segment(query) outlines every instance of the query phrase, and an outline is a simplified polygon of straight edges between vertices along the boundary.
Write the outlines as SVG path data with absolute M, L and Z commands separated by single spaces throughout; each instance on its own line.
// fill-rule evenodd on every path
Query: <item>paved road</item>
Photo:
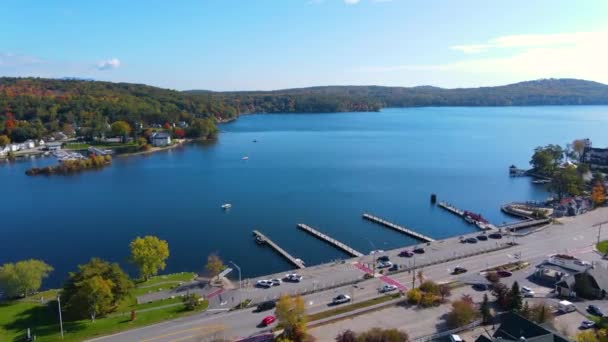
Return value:
M 441 282 L 445 282 L 460 279 L 469 275 L 453 276 L 448 273 L 458 264 L 469 269 L 469 274 L 480 271 L 486 268 L 515 261 L 518 256 L 534 264 L 543 261 L 549 254 L 558 253 L 593 256 L 592 249 L 597 237 L 597 230 L 590 225 L 608 219 L 608 208 L 601 208 L 580 217 L 563 219 L 563 224 L 553 225 L 541 231 L 524 237 L 514 238 L 518 245 L 509 249 L 492 252 L 481 255 L 422 268 L 425 277 Z M 95 339 L 95 341 L 145 341 L 149 342 L 178 341 L 201 341 L 216 336 L 235 338 L 253 335 L 265 330 L 256 326 L 267 313 L 253 313 L 249 310 L 231 312 L 213 311 L 152 326 L 134 330 L 111 336 Z M 364 271 L 356 267 L 356 263 L 371 263 L 372 257 L 366 256 L 345 261 L 347 262 L 308 268 L 299 272 L 304 275 L 304 282 L 293 284 L 286 284 L 266 290 L 247 287 L 240 293 L 238 289 L 229 291 L 223 294 L 224 298 L 234 297 L 237 302 L 241 293 L 244 298 L 275 298 L 284 293 L 295 294 L 362 277 Z M 310 313 L 328 309 L 327 303 L 338 293 L 351 294 L 356 302 L 377 296 L 377 289 L 382 283 L 379 277 L 356 284 L 344 286 L 317 292 L 304 297 Z M 421 265 L 451 256 L 491 247 L 496 241 L 492 240 L 475 244 L 460 244 L 458 237 L 432 243 L 429 247 L 425 245 L 427 253 L 416 256 L 416 264 Z M 412 274 L 405 272 L 390 275 L 392 279 L 408 287 L 411 286 Z M 396 256 L 400 250 L 386 252 L 392 259 L 403 265 L 412 265 L 415 258 L 401 258 Z M 217 309 L 217 305 L 213 303 L 211 311 Z

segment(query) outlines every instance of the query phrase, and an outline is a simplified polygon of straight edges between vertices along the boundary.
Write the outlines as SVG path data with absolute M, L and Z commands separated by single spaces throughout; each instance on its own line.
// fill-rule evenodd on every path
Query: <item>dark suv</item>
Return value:
M 276 303 L 273 301 L 266 301 L 259 304 L 256 309 L 257 312 L 260 312 L 272 309 L 276 307 Z

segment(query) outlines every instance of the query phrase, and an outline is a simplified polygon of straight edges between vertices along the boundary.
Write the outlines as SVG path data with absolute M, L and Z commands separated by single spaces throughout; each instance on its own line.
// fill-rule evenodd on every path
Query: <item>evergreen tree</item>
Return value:
M 523 306 L 523 298 L 521 294 L 519 285 L 517 281 L 516 280 L 513 284 L 511 289 L 509 293 L 509 301 L 508 308 L 512 311 L 517 312 L 521 310 Z
M 489 299 L 487 295 L 488 294 L 484 294 L 483 300 L 480 307 L 480 312 L 482 319 L 485 324 L 489 323 L 492 317 L 491 315 Z

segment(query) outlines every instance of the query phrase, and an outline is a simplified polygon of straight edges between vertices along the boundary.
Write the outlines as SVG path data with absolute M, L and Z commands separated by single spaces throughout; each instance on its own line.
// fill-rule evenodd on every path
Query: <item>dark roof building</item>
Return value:
M 556 284 L 556 293 L 559 295 L 569 297 L 580 297 L 588 299 L 605 299 L 608 292 L 608 269 L 603 265 L 597 264 L 592 268 L 588 269 L 587 271 L 569 275 L 565 277 Z
M 539 325 L 515 313 L 505 313 L 500 316 L 500 326 L 494 333 L 492 336 L 481 335 L 476 340 L 476 342 L 495 342 L 499 341 L 530 342 L 571 342 L 568 339 L 560 335 L 556 332 L 543 325 Z

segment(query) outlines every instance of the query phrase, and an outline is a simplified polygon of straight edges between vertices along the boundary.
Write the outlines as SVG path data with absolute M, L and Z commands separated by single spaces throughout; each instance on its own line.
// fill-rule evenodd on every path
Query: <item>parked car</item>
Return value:
M 400 257 L 411 257 L 415 254 L 414 253 L 408 250 L 403 250 L 405 251 L 401 251 L 399 254 Z
M 302 276 L 296 273 L 290 273 L 292 274 L 287 274 L 284 278 L 285 281 L 294 282 L 300 282 L 303 278 Z
M 282 283 L 281 279 L 275 278 L 276 279 L 271 279 L 272 285 L 274 286 L 278 286 L 282 284 Z
M 422 247 L 417 247 L 419 248 L 415 248 L 413 251 L 414 253 L 419 254 L 424 254 L 425 252 L 424 248 Z
M 580 328 L 583 329 L 589 329 L 594 327 L 595 326 L 595 322 L 589 320 L 585 320 L 581 322 L 581 324 Z
M 478 234 L 477 239 L 481 241 L 485 241 L 489 239 L 488 238 L 486 235 L 482 234 L 483 235 L 479 235 Z
M 560 311 L 564 313 L 567 313 L 576 311 L 576 306 L 572 303 L 568 301 L 564 300 L 563 300 L 558 303 L 558 311 Z
M 468 243 L 474 244 L 478 242 L 476 238 L 470 237 L 471 238 L 467 238 L 465 241 Z
M 535 296 L 535 292 L 528 287 L 527 286 L 523 286 L 521 289 L 521 292 L 524 297 L 533 297 Z
M 384 250 L 371 250 L 369 254 L 371 255 L 384 253 Z
M 259 287 L 269 288 L 273 286 L 273 284 L 271 280 L 259 280 L 256 282 L 256 286 Z
M 276 321 L 276 317 L 272 315 L 271 315 L 264 317 L 262 321 L 262 325 L 267 326 L 268 326 L 275 322 Z
M 504 270 L 499 270 L 495 272 L 499 277 L 503 278 L 512 276 L 512 272 L 511 272 Z
M 459 274 L 466 273 L 467 271 L 467 269 L 463 267 L 459 266 L 456 266 L 453 271 L 452 274 Z
M 398 288 L 394 285 L 388 284 L 384 284 L 383 286 L 379 288 L 379 292 L 383 293 L 388 292 L 390 292 L 395 290 Z
M 603 317 L 604 315 L 604 314 L 600 308 L 598 306 L 594 305 L 589 305 L 587 309 L 587 311 L 591 314 L 596 316 Z
M 270 310 L 276 307 L 276 302 L 272 301 L 266 301 L 257 305 L 256 310 L 258 312 L 260 312 Z
M 377 268 L 381 269 L 386 268 L 392 267 L 394 265 L 389 261 L 385 261 L 387 262 L 382 262 L 378 263 Z
M 332 299 L 332 303 L 335 304 L 341 304 L 346 303 L 351 301 L 351 297 L 347 295 L 341 294 Z
M 472 285 L 473 289 L 480 291 L 484 291 L 488 290 L 488 285 L 483 283 L 477 283 Z
M 385 256 L 381 256 L 377 258 L 377 261 L 380 262 L 389 262 L 390 260 L 388 256 L 384 255 Z
M 500 233 L 492 233 L 488 235 L 490 236 L 489 237 L 493 239 L 502 239 L 502 234 Z
M 388 271 L 393 272 L 398 271 L 398 266 L 397 264 L 393 264 L 388 270 Z

